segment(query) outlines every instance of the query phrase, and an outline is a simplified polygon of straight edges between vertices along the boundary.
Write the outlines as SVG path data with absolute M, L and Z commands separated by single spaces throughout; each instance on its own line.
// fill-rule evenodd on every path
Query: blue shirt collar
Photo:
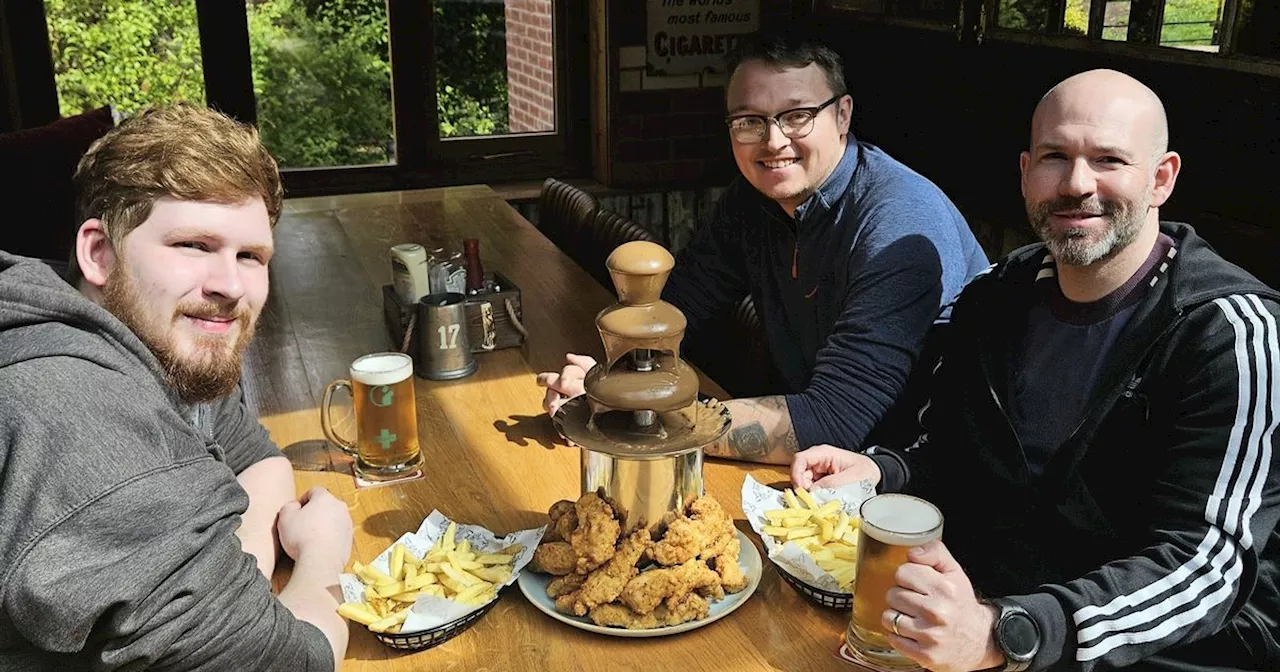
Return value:
M 803 225 L 831 209 L 847 191 L 859 160 L 860 148 L 852 134 L 847 134 L 845 149 L 841 158 L 832 172 L 813 194 L 797 207 L 792 218 L 788 218 L 785 212 L 775 201 L 769 200 L 771 213 L 785 221 L 791 219 L 798 225 Z

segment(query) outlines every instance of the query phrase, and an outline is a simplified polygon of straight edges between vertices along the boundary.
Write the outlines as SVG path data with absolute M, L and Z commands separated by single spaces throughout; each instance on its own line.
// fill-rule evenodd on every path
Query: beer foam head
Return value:
M 410 356 L 400 353 L 378 353 L 361 357 L 352 363 L 350 373 L 353 380 L 369 386 L 391 385 L 406 379 L 412 375 L 413 361 Z
M 901 546 L 916 546 L 938 538 L 941 534 L 942 516 L 938 509 L 927 501 L 907 495 L 891 493 L 874 496 L 863 503 L 860 509 L 863 528 L 868 536 L 886 544 Z

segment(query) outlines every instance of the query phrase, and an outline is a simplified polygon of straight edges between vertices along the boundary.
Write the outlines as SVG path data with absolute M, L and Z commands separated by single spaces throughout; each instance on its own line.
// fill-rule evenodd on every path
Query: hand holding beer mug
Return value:
M 942 538 L 943 516 L 934 505 L 922 499 L 907 495 L 890 493 L 877 495 L 868 499 L 861 505 L 856 574 L 854 585 L 852 617 L 846 633 L 846 641 L 850 653 L 859 663 L 872 669 L 891 672 L 921 670 L 919 666 L 892 647 L 882 624 L 882 615 L 888 608 L 887 599 L 888 591 L 896 585 L 895 574 L 900 566 L 908 562 L 908 553 L 911 548 Z
M 362 356 L 351 363 L 349 371 L 350 380 L 335 380 L 326 387 L 321 408 L 322 428 L 327 439 L 355 457 L 355 474 L 367 481 L 390 480 L 405 476 L 419 468 L 422 462 L 417 425 L 413 375 L 413 360 L 409 355 L 396 352 L 384 352 Z M 345 386 L 353 397 L 357 432 L 355 441 L 338 436 L 332 427 L 331 406 L 333 393 Z

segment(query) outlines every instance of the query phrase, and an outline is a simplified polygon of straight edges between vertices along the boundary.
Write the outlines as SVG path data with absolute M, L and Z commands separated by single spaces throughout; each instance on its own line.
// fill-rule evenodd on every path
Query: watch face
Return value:
M 1029 659 L 1035 652 L 1038 647 L 1039 634 L 1037 626 L 1028 615 L 1014 612 L 1009 614 L 999 622 L 999 639 L 1007 653 L 1017 656 L 1022 660 Z

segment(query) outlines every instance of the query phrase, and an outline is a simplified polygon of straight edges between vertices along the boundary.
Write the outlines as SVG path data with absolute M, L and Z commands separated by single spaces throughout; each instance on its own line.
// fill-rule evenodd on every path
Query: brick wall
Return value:
M 555 129 L 554 78 L 552 41 L 552 0 L 505 0 L 505 28 L 506 32 L 509 123 L 512 133 L 550 131 Z
M 596 179 L 618 188 L 683 188 L 722 185 L 737 174 L 723 120 L 725 75 L 719 73 L 661 76 L 646 73 L 646 2 L 635 0 L 601 0 L 607 9 L 608 89 L 607 132 L 597 139 L 607 145 L 596 155 L 608 163 L 596 166 Z M 760 0 L 761 24 L 793 15 L 792 0 Z

